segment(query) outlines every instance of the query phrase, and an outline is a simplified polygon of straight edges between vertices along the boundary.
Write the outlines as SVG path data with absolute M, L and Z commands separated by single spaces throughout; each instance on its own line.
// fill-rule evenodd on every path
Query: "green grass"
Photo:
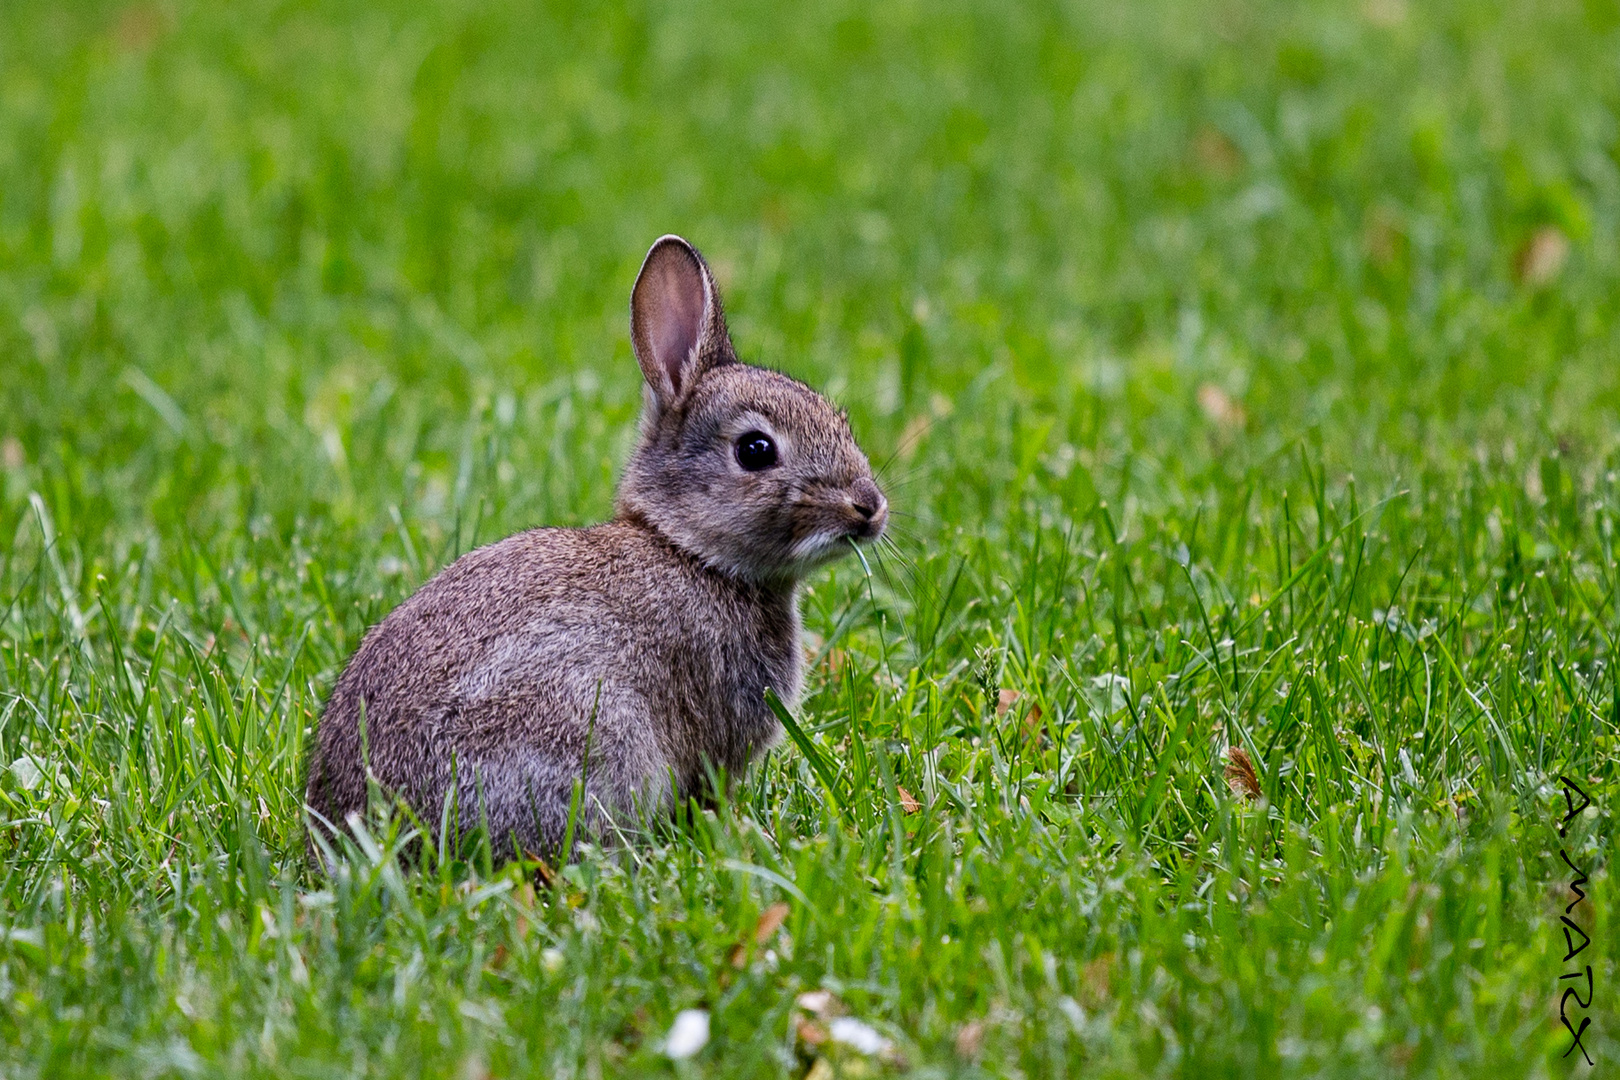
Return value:
M 793 999 L 820 986 L 893 1039 L 915 1076 L 1591 1076 L 1620 1063 L 1614 810 L 1620 798 L 1620 568 L 1620 16 L 1605 2 L 1069 5 L 630 5 L 615 14 L 503 5 L 0 6 L 0 1076 L 803 1076 Z M 584 858 L 548 887 L 462 865 L 402 874 L 388 829 L 329 879 L 306 866 L 300 814 L 304 749 L 324 696 L 364 629 L 460 551 L 524 527 L 604 518 L 640 400 L 626 333 L 628 286 L 650 240 L 674 229 L 702 246 L 723 279 L 739 351 L 805 378 L 846 403 L 896 507 L 895 547 L 818 577 L 804 595 L 819 657 L 796 717 L 834 779 L 790 742 L 714 813 L 698 812 L 643 849 Z M 1594 939 L 1589 1071 L 1557 1021 L 1568 874 L 1559 847 L 1592 873 L 1579 918 Z M 661 1041 L 682 1008 L 708 1008 L 713 1038 L 691 1062 L 666 1061 Z M 1559 839 L 1559 774 L 1580 778 L 1600 806 Z M 1264 798 L 1235 797 L 1221 775 L 1229 745 L 1253 756 Z M 791 906 L 779 934 L 732 957 L 769 904 Z M 897 1066 L 839 1054 L 848 1075 Z

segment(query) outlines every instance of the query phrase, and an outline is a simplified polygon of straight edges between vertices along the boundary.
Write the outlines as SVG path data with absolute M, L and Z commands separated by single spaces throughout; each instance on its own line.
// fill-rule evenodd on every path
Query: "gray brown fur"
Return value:
M 536 528 L 466 554 L 441 572 L 368 632 L 334 689 L 315 734 L 306 797 L 314 822 L 339 826 L 367 809 L 370 780 L 434 827 L 453 794 L 459 835 L 486 820 L 498 854 L 555 854 L 564 840 L 573 790 L 589 755 L 582 833 L 589 834 L 703 791 L 711 768 L 735 777 L 782 735 L 763 695 L 767 687 L 791 703 L 800 691 L 802 661 L 796 587 L 805 574 L 883 531 L 888 509 L 843 415 L 813 390 L 779 373 L 739 363 L 731 347 L 714 280 L 696 250 L 678 237 L 664 237 L 651 248 L 632 294 L 632 342 L 647 385 L 641 438 L 621 481 L 614 521 L 586 529 Z M 775 468 L 749 472 L 740 465 L 734 443 L 753 430 L 772 436 L 780 458 Z

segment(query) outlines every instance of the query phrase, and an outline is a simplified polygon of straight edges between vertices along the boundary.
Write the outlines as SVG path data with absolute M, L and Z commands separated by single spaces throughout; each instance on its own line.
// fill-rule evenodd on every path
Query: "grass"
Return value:
M 1599 2 L 1012 5 L 633 5 L 598 13 L 508 4 L 0 6 L 0 1072 L 3 1076 L 801 1076 L 818 1059 L 845 1075 L 1332 1076 L 1600 1076 L 1620 1060 L 1614 816 L 1620 722 L 1620 68 L 1620 19 Z M 626 331 L 627 288 L 650 239 L 671 229 L 695 239 L 722 275 L 739 350 L 818 384 L 847 405 L 896 506 L 895 545 L 815 579 L 803 597 L 817 658 L 790 742 L 719 806 L 632 852 L 589 854 L 549 883 L 460 862 L 403 874 L 390 855 L 407 834 L 386 824 L 329 879 L 305 864 L 299 801 L 304 748 L 324 696 L 363 631 L 459 551 L 527 526 L 604 518 L 640 399 Z M 1590 873 L 1575 919 L 1594 939 L 1589 1070 L 1557 1020 L 1569 874 L 1559 848 Z M 896 1047 L 873 1059 L 823 1042 L 794 999 L 822 987 Z M 707 1009 L 710 1042 L 684 1063 L 661 1054 L 677 1012 Z M 1562 774 L 1596 800 L 1560 839 Z

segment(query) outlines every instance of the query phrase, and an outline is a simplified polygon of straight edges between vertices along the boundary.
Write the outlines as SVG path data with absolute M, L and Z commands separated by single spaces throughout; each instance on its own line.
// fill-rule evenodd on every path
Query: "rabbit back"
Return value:
M 780 737 L 780 727 L 763 700 L 766 686 L 791 701 L 799 691 L 798 615 L 791 589 L 756 586 L 715 572 L 647 529 L 618 521 L 586 529 L 535 529 L 466 554 L 429 582 L 368 633 L 334 690 L 319 726 L 309 772 L 308 803 L 334 827 L 368 804 L 368 770 L 380 788 L 403 799 L 426 824 L 436 826 L 453 793 L 459 832 L 487 822 L 492 840 L 538 853 L 554 852 L 563 839 L 575 780 L 586 776 L 585 827 L 599 831 L 610 821 L 702 791 L 709 764 L 735 776 Z

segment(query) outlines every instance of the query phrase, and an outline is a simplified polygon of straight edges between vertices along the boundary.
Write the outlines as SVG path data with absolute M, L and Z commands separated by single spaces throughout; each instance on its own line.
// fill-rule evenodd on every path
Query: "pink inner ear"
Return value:
M 661 298 L 663 302 L 655 323 L 654 346 L 658 360 L 668 374 L 671 386 L 678 392 L 681 388 L 681 369 L 698 343 L 703 317 L 703 290 L 700 276 L 696 272 L 684 273 L 667 267 L 664 275 L 666 288 Z
M 635 313 L 645 329 L 645 341 L 652 354 L 649 359 L 667 376 L 669 391 L 678 394 L 682 388 L 682 369 L 699 343 L 704 324 L 705 298 L 701 268 L 691 254 L 679 245 L 671 243 L 655 251 L 636 291 Z

